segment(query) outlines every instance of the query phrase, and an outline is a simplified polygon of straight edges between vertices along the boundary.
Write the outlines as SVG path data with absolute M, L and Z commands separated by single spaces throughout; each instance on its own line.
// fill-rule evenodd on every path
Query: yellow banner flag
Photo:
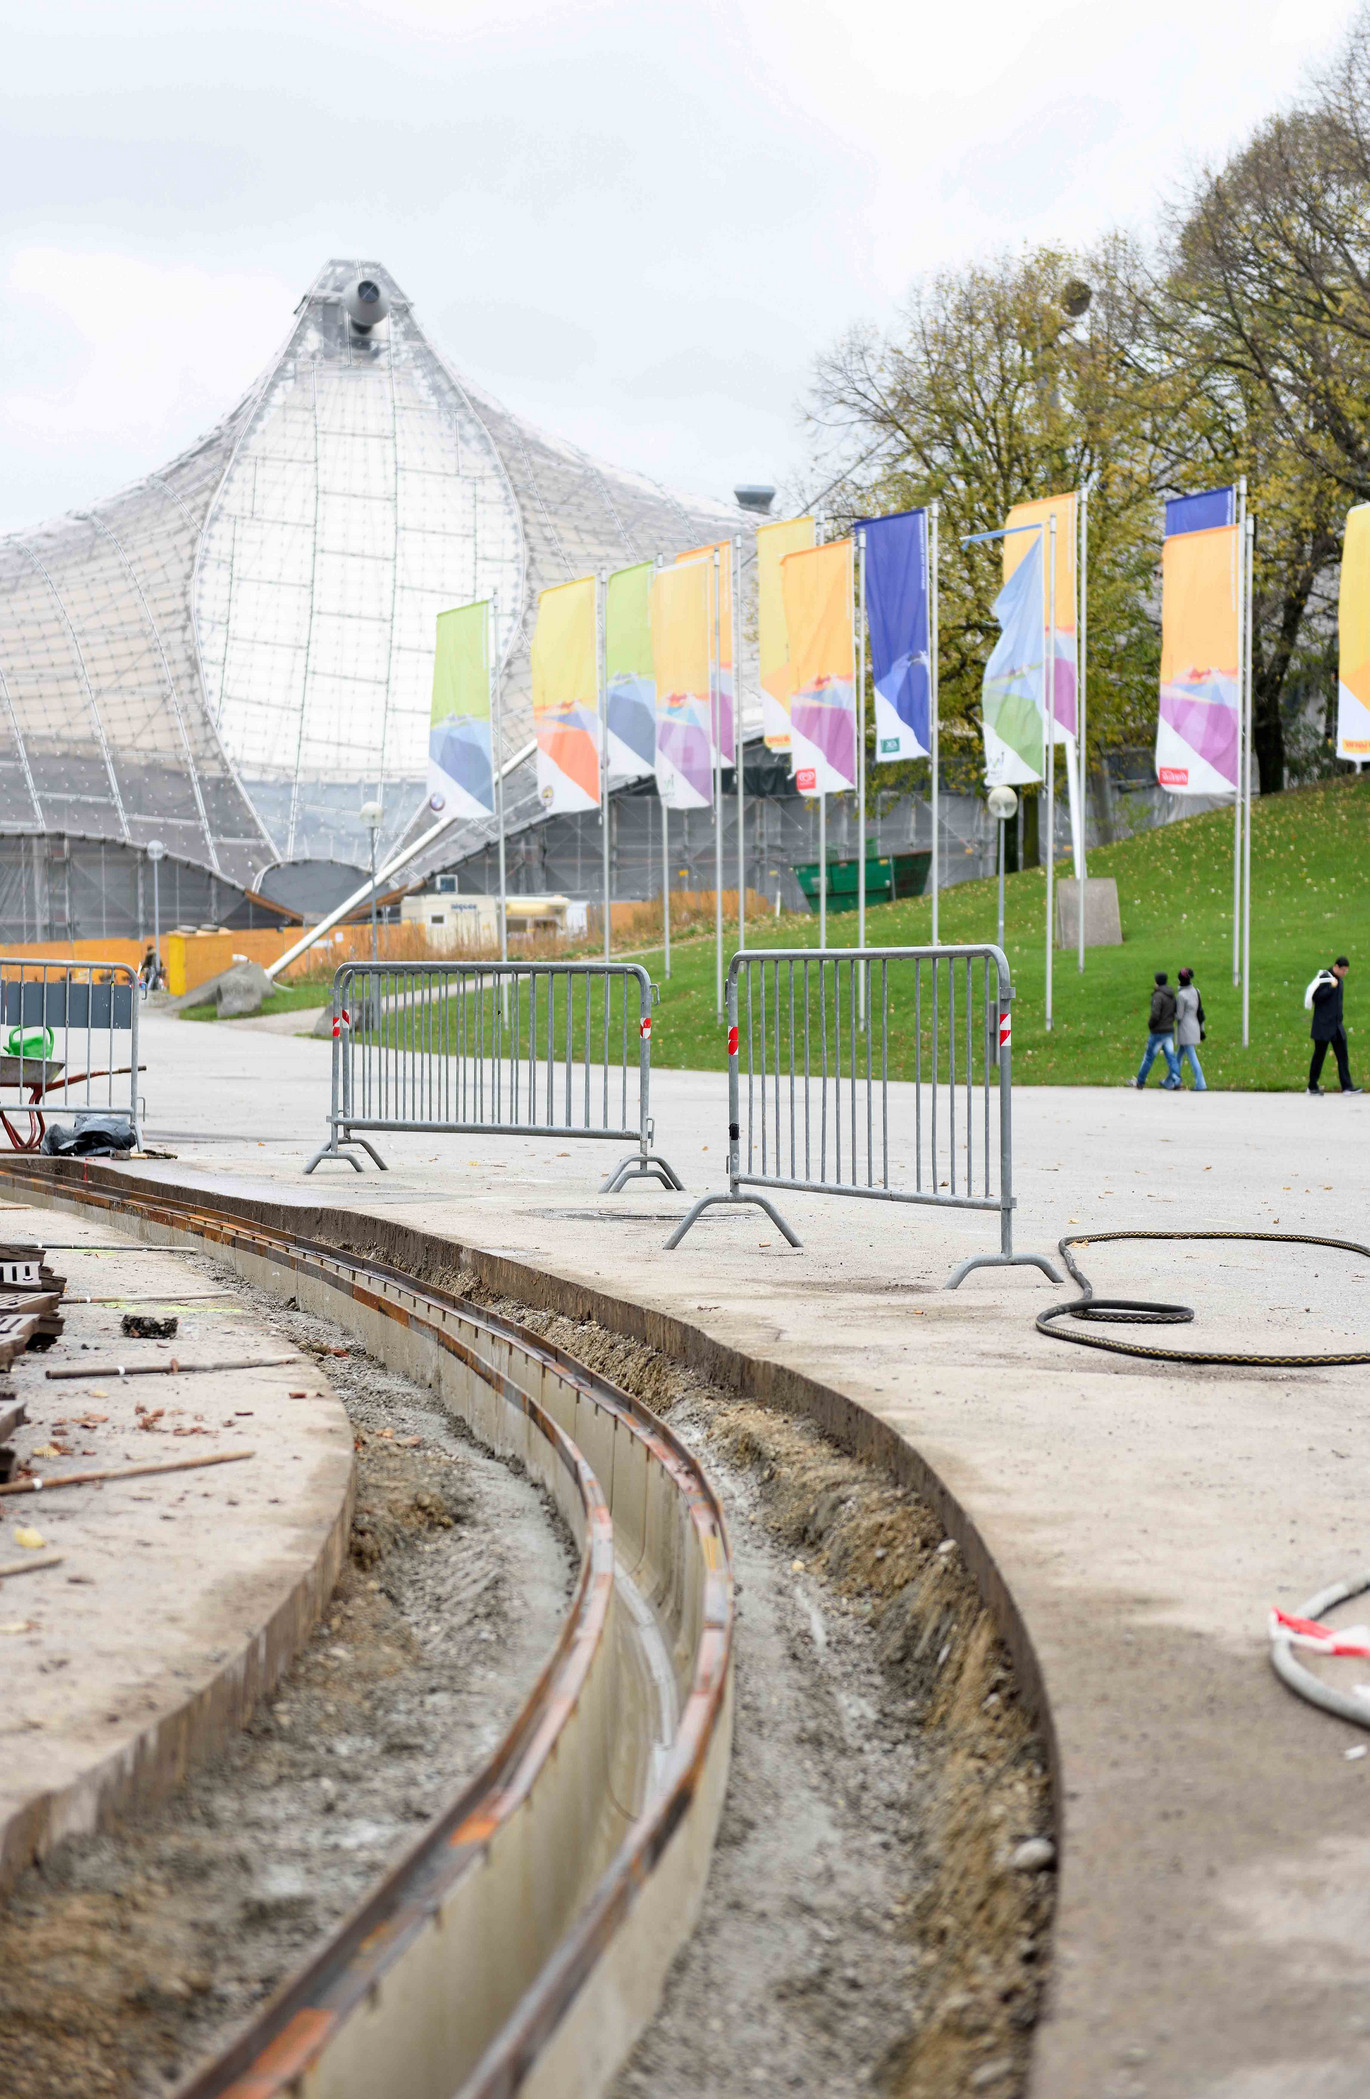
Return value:
M 725 541 L 690 550 L 677 556 L 677 563 L 704 561 L 709 575 L 710 602 L 709 625 L 711 652 L 715 660 L 713 688 L 722 758 L 725 764 L 733 764 L 735 755 L 734 728 L 733 603 L 732 578 L 733 549 L 731 542 Z
M 791 706 L 791 748 L 794 783 L 801 794 L 840 792 L 856 785 L 855 645 L 853 544 L 849 538 L 786 556 L 782 574 L 793 683 Z
M 758 592 L 758 644 L 765 744 L 775 750 L 790 750 L 790 709 L 793 690 L 785 616 L 781 564 L 787 555 L 814 547 L 814 522 L 810 515 L 760 526 L 756 533 Z
M 656 689 L 656 775 L 659 795 L 668 808 L 708 807 L 712 798 L 712 753 L 710 681 L 713 642 L 712 623 L 713 595 L 708 563 L 697 561 L 659 570 L 653 579 L 651 597 L 651 640 Z
M 531 650 L 532 702 L 537 751 L 538 792 L 547 814 L 570 813 L 600 805 L 597 615 L 597 582 L 592 575 L 545 590 L 539 596 L 536 625 Z
M 1339 588 L 1339 690 L 1337 756 L 1362 761 L 1370 757 L 1370 505 L 1356 506 L 1347 515 Z

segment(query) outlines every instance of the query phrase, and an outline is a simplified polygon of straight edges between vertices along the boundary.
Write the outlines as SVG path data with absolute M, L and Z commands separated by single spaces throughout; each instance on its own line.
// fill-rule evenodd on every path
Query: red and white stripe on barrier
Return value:
M 730 1059 L 738 1056 L 739 1042 L 739 1031 L 737 1026 L 731 1026 L 728 1031 L 727 1046 L 727 1053 Z
M 999 1026 L 999 1046 L 1001 1051 L 1007 1048 L 1011 1048 L 1011 1014 L 1007 1009 L 1000 1013 Z
M 652 1020 L 650 1015 L 640 1018 L 640 1039 L 650 1041 L 652 1030 Z
M 1270 1617 L 1270 1637 L 1283 1637 L 1293 1645 L 1328 1655 L 1370 1659 L 1370 1626 L 1358 1625 L 1338 1630 L 1318 1621 L 1305 1619 L 1273 1607 Z
M 342 1028 L 350 1028 L 350 1017 L 346 1009 L 342 1009 L 340 1015 L 335 1015 L 333 1022 L 333 1039 L 339 1039 Z

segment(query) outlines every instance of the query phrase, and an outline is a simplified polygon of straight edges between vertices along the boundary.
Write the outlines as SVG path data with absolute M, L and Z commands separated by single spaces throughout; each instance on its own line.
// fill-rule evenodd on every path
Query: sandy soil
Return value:
M 698 1929 L 670 1975 L 662 2009 L 613 2087 L 612 2099 L 723 2099 L 763 2092 L 826 2099 L 836 2092 L 882 2091 L 901 2099 L 1009 2099 L 1021 2092 L 1048 1964 L 1054 1874 L 1012 1864 L 1019 1846 L 1051 1829 L 1044 1751 L 1016 1697 L 1010 1662 L 956 1549 L 926 1506 L 792 1417 L 717 1389 L 657 1352 L 593 1325 L 495 1298 L 464 1276 L 459 1283 L 647 1401 L 704 1459 L 723 1495 L 739 1586 L 735 1747 L 728 1799 Z
M 20 1881 L 0 1914 L 0 2099 L 123 2099 L 164 2092 L 197 2058 L 225 2040 L 496 1745 L 549 1652 L 569 1598 L 573 1551 L 541 1494 L 525 1479 L 469 1442 L 429 1395 L 354 1350 L 325 1360 L 357 1431 L 359 1482 L 350 1558 L 326 1622 L 245 1734 L 170 1803 L 103 1836 L 69 1843 Z M 341 1330 L 259 1297 L 263 1321 L 320 1352 L 346 1343 Z

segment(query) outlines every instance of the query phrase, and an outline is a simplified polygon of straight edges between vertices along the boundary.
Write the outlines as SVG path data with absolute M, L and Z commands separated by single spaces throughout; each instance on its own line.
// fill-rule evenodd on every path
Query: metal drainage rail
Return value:
M 645 1407 L 538 1335 L 380 1262 L 237 1217 L 206 1196 L 193 1201 L 64 1177 L 27 1161 L 0 1169 L 11 1183 L 73 1207 L 117 1213 L 138 1237 L 214 1248 L 246 1278 L 344 1326 L 393 1369 L 435 1388 L 491 1448 L 519 1459 L 555 1499 L 582 1552 L 579 1580 L 554 1650 L 515 1724 L 486 1765 L 223 2053 L 184 2081 L 178 2099 L 376 2099 L 504 2099 L 515 2093 L 554 2099 L 603 2091 L 653 2012 L 670 1962 L 694 1925 L 723 1801 L 731 1737 L 732 1577 L 722 1510 L 693 1454 Z

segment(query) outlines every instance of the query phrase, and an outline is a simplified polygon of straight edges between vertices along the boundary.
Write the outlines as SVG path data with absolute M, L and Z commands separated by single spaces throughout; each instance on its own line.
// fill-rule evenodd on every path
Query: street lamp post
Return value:
M 161 975 L 159 883 L 160 863 L 165 855 L 165 845 L 159 840 L 151 840 L 146 847 L 146 857 L 152 866 L 154 893 L 153 903 L 154 911 L 154 973 L 153 984 L 148 989 L 157 989 Z
M 370 905 L 371 942 L 371 959 L 374 964 L 378 959 L 378 938 L 376 881 L 378 833 L 383 819 L 383 807 L 379 800 L 366 802 L 360 810 L 361 821 L 368 828 L 370 839 L 370 868 L 371 882 Z
M 1006 825 L 1015 817 L 1018 807 L 1018 798 L 1014 790 L 1006 784 L 992 787 L 987 797 L 987 805 L 990 815 L 996 820 L 998 828 L 998 945 L 1003 950 L 1005 931 Z

